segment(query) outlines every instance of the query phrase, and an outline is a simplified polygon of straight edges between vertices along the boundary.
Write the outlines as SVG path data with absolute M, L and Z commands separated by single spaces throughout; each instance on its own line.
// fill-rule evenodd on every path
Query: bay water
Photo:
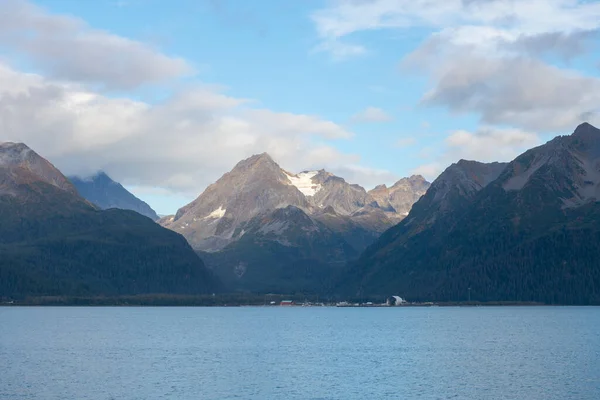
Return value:
M 92 400 L 151 399 L 465 399 L 600 400 L 600 307 L 490 307 L 366 308 L 303 307 L 169 308 L 132 307 L 0 307 L 0 400 L 30 399 L 41 400 L 88 399 Z

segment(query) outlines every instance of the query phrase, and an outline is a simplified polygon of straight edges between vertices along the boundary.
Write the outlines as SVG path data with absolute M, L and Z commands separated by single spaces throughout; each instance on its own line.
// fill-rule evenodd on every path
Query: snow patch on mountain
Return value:
M 306 196 L 313 196 L 322 189 L 321 185 L 313 183 L 312 180 L 318 173 L 318 171 L 306 171 L 308 172 L 303 172 L 296 175 L 292 175 L 286 172 L 285 173 L 289 180 L 291 184 L 297 188 L 301 192 Z
M 219 208 L 211 212 L 206 218 L 210 218 L 219 219 L 223 217 L 225 215 L 226 211 L 221 205 Z

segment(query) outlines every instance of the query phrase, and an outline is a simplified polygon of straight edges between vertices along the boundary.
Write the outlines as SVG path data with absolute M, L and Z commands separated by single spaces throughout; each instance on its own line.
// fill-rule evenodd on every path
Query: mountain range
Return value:
M 88 296 L 106 296 L 157 293 L 172 293 L 199 294 L 220 290 L 221 285 L 181 235 L 161 227 L 150 219 L 135 212 L 116 209 L 102 210 L 80 196 L 69 180 L 49 162 L 22 143 L 1 143 L 0 151 L 0 297 L 19 297 L 35 295 Z
M 600 130 L 584 122 L 571 135 L 559 136 L 503 164 L 461 160 L 449 166 L 431 185 L 420 176 L 405 177 L 390 187 L 380 185 L 369 191 L 322 169 L 294 173 L 284 170 L 266 152 L 242 160 L 178 213 L 157 220 L 150 208 L 103 173 L 84 179 L 65 177 L 59 170 L 24 144 L 0 143 L 0 296 L 60 295 L 81 296 L 159 293 L 199 294 L 217 291 L 286 294 L 317 293 L 345 298 L 380 299 L 394 294 L 415 301 L 515 301 L 557 304 L 600 304 Z
M 384 231 L 405 217 L 415 199 L 425 192 L 429 184 L 423 177 L 415 176 L 401 181 L 388 190 L 379 187 L 374 196 L 359 185 L 349 184 L 342 178 L 323 170 L 294 173 L 283 170 L 268 154 L 263 153 L 239 162 L 233 169 L 207 188 L 196 200 L 178 210 L 175 215 L 162 218 L 159 223 L 182 234 L 220 278 L 232 289 L 259 292 L 321 291 L 348 261 L 354 259 Z
M 461 161 L 448 167 L 432 184 L 429 190 L 413 207 L 406 219 L 387 231 L 346 270 L 336 291 L 354 296 L 382 296 L 397 293 L 415 300 L 440 301 L 474 300 L 483 301 L 530 301 L 565 304 L 600 304 L 600 130 L 584 122 L 570 135 L 557 137 L 545 144 L 527 151 L 509 163 L 482 164 L 470 161 Z

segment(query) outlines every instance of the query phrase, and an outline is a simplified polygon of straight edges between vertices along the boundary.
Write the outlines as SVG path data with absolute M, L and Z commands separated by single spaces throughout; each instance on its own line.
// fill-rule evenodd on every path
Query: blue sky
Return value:
M 325 168 L 367 188 L 418 172 L 433 180 L 447 165 L 461 158 L 505 161 L 559 133 L 568 134 L 582 120 L 596 121 L 600 105 L 597 34 L 600 27 L 600 3 L 587 1 L 559 0 L 516 2 L 511 0 L 477 1 L 450 0 L 442 5 L 430 0 L 245 1 L 239 0 L 96 0 L 9 0 L 4 6 L 7 19 L 0 30 L 0 55 L 5 77 L 0 76 L 0 95 L 14 100 L 14 93 L 26 93 L 29 114 L 40 115 L 34 120 L 15 116 L 0 135 L 0 140 L 23 140 L 67 173 L 85 175 L 102 168 L 163 214 L 173 213 L 242 158 L 266 150 L 286 169 Z M 47 89 L 42 96 L 30 87 L 59 88 L 60 94 Z
M 300 1 L 284 2 L 271 0 L 251 1 L 180 1 L 175 3 L 162 1 L 104 1 L 92 2 L 47 0 L 37 2 L 53 11 L 76 15 L 96 27 L 108 30 L 119 35 L 156 44 L 168 54 L 180 56 L 190 61 L 198 70 L 197 78 L 203 82 L 226 86 L 228 94 L 236 97 L 253 99 L 261 105 L 274 111 L 316 115 L 346 126 L 356 135 L 353 139 L 334 143 L 342 151 L 359 154 L 366 165 L 390 170 L 401 176 L 407 175 L 420 162 L 414 150 L 432 143 L 437 139 L 432 133 L 437 129 L 474 128 L 473 118 L 452 118 L 442 112 L 416 107 L 427 86 L 426 79 L 417 75 L 407 76 L 399 71 L 399 62 L 403 55 L 415 49 L 426 36 L 426 32 L 411 32 L 400 42 L 393 33 L 365 34 L 364 42 L 372 44 L 369 55 L 342 62 L 333 60 L 328 53 L 313 51 L 319 41 L 310 18 L 311 12 L 324 6 L 324 1 Z M 384 123 L 353 123 L 351 117 L 367 107 L 381 108 L 393 119 Z M 393 148 L 399 139 L 421 137 L 420 141 L 405 148 Z M 160 91 L 138 94 L 151 101 L 153 95 L 160 96 Z

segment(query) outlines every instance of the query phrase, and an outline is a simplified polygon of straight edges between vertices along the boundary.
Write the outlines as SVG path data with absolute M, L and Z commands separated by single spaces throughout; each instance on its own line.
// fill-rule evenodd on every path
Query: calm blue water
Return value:
M 354 309 L 323 308 L 15 308 L 0 308 L 0 399 L 91 399 L 95 400 L 122 399 L 487 399 L 600 399 L 600 308 L 551 307 Z

